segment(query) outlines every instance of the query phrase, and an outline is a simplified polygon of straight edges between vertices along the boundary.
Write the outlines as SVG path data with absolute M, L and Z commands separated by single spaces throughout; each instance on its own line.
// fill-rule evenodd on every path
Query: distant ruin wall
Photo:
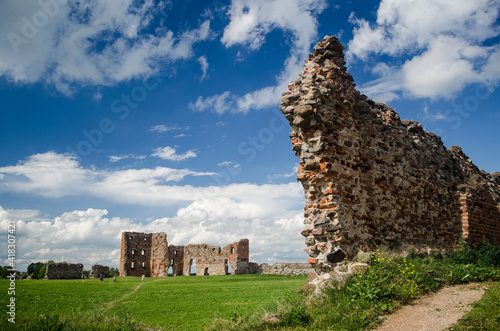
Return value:
M 96 264 L 92 266 L 89 272 L 89 278 L 100 278 L 101 275 L 105 278 L 111 277 L 110 273 L 110 269 L 109 266 L 105 266 Z
M 83 269 L 83 264 L 79 263 L 78 264 L 60 263 L 52 263 L 48 264 L 46 268 L 45 279 L 77 279 L 82 277 Z
M 292 148 L 300 160 L 297 178 L 303 185 L 306 201 L 304 217 L 306 250 L 309 255 L 309 261 L 317 273 L 332 270 L 355 257 L 361 248 L 374 249 L 383 245 L 394 247 L 405 245 L 442 248 L 449 247 L 461 237 L 472 243 L 477 243 L 484 238 L 500 244 L 500 188 L 498 178 L 478 169 L 459 147 L 445 148 L 439 136 L 425 131 L 419 123 L 400 119 L 396 112 L 384 104 L 373 101 L 356 91 L 353 79 L 346 71 L 342 46 L 335 37 L 327 37 L 315 46 L 298 79 L 289 84 L 289 92 L 283 93 L 280 109 L 291 125 Z
M 272 265 L 266 264 L 268 263 L 264 263 L 259 266 L 259 271 L 258 273 L 262 274 L 285 275 L 307 275 L 313 271 L 309 263 L 276 263 Z

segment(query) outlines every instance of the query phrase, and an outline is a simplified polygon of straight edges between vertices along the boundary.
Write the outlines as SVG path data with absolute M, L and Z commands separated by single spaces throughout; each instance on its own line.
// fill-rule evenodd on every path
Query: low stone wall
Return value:
M 245 267 L 241 266 L 240 270 L 242 270 L 244 274 L 261 274 L 284 275 L 306 275 L 314 270 L 309 263 L 276 263 L 272 265 L 265 263 L 259 265 L 259 264 L 253 262 L 249 262 Z
M 45 279 L 76 279 L 81 278 L 83 271 L 83 264 L 79 263 L 75 264 L 63 263 L 51 263 L 53 264 L 48 264 L 46 268 Z
M 272 265 L 266 264 L 268 263 L 264 263 L 260 265 L 260 274 L 288 275 L 306 275 L 310 273 L 313 269 L 309 263 L 276 263 Z
M 89 274 L 89 278 L 99 278 L 101 274 L 102 274 L 104 278 L 111 277 L 110 272 L 109 266 L 98 265 L 96 264 L 91 267 Z

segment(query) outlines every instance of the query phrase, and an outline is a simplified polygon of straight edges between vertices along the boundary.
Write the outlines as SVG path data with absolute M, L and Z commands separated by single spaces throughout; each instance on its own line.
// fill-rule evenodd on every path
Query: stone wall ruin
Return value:
M 46 267 L 45 279 L 77 279 L 82 277 L 83 269 L 83 264 L 80 263 L 74 264 L 62 262 L 60 263 L 49 263 Z
M 111 277 L 110 270 L 109 266 L 105 266 L 96 264 L 91 267 L 89 273 L 89 278 L 100 278 L 101 273 L 104 279 L 105 278 Z
M 289 92 L 283 93 L 280 108 L 290 124 L 292 148 L 300 160 L 297 178 L 303 185 L 306 202 L 304 215 L 306 252 L 317 274 L 342 268 L 345 263 L 353 259 L 362 248 L 373 250 L 383 245 L 394 248 L 409 245 L 426 249 L 450 247 L 461 237 L 474 245 L 484 239 L 500 244 L 500 183 L 498 172 L 491 175 L 477 168 L 457 145 L 447 150 L 438 135 L 425 131 L 418 122 L 401 120 L 396 112 L 384 104 L 372 101 L 357 91 L 352 77 L 346 71 L 342 46 L 335 37 L 326 37 L 315 46 L 298 79 L 288 84 Z

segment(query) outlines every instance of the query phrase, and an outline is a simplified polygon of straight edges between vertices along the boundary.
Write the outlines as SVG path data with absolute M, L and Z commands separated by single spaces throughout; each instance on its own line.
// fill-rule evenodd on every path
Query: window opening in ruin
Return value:
M 143 251 L 141 252 L 144 257 L 145 254 L 145 250 L 141 250 Z
M 225 270 L 225 274 L 227 275 L 231 275 L 232 273 L 232 269 L 231 265 L 227 259 L 224 262 Z
M 131 262 L 131 269 L 134 269 L 135 267 L 135 262 Z
M 221 254 L 221 247 L 219 247 L 218 252 L 219 250 L 219 254 Z
M 135 250 L 132 250 L 132 255 L 135 255 Z
M 129 240 L 132 240 L 132 237 L 130 235 Z
M 189 275 L 192 276 L 196 276 L 196 271 L 197 273 L 196 266 L 196 261 L 193 259 L 190 260 L 189 269 Z
M 142 262 L 142 267 L 145 268 L 146 266 L 146 262 Z
M 147 237 L 145 237 L 144 240 L 147 241 Z
M 231 254 L 234 254 L 234 247 L 231 247 L 231 251 L 230 249 Z
M 167 271 L 167 276 L 170 277 L 174 276 L 173 272 L 173 268 L 174 267 L 170 266 Z

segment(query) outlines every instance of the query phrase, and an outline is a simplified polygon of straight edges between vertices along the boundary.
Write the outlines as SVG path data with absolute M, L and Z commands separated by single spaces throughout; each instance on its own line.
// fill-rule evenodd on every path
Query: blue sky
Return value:
M 301 186 L 294 180 L 298 160 L 293 154 L 288 136 L 290 128 L 278 109 L 281 93 L 287 91 L 287 83 L 297 78 L 304 60 L 324 35 L 336 35 L 346 48 L 346 65 L 361 92 L 394 108 L 402 118 L 420 121 L 427 130 L 441 135 L 446 146 L 459 145 L 479 167 L 489 172 L 500 171 L 500 116 L 498 83 L 500 71 L 498 0 L 346 1 L 302 0 L 130 1 L 92 1 L 36 0 L 0 2 L 0 208 L 0 245 L 6 246 L 8 221 L 16 221 L 17 265 L 22 270 L 31 262 L 51 260 L 84 263 L 87 270 L 94 263 L 118 266 L 121 231 L 166 231 L 171 244 L 204 243 L 223 246 L 243 238 L 249 238 L 253 262 L 305 261 L 302 216 L 304 200 Z

